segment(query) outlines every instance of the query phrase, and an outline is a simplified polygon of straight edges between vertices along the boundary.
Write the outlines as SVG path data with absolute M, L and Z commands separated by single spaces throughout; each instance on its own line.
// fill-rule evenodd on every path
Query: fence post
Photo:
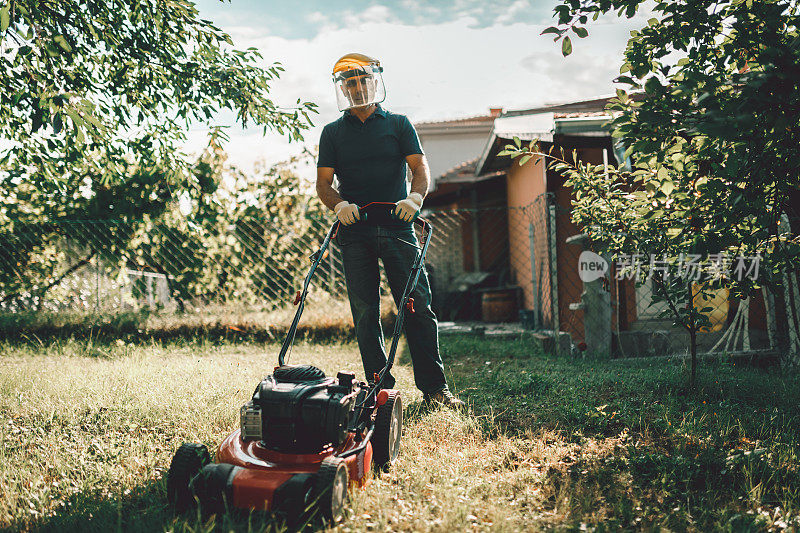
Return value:
M 480 265 L 480 259 L 479 225 L 478 216 L 479 218 L 477 195 L 477 189 L 474 187 L 471 193 L 472 206 L 473 210 L 472 223 L 473 259 L 473 271 L 478 272 L 481 270 Z
M 554 341 L 557 342 L 560 329 L 560 318 L 558 296 L 557 248 L 557 242 L 556 238 L 557 234 L 556 225 L 556 206 L 549 205 L 549 198 L 545 197 L 545 201 L 548 206 L 548 238 L 550 261 L 551 302 L 553 307 L 553 321 Z
M 96 309 L 99 313 L 100 307 L 100 258 L 97 254 L 95 257 L 96 282 Z
M 532 297 L 532 301 L 534 324 L 534 329 L 539 329 L 541 325 L 540 314 L 540 306 L 538 282 L 536 272 L 535 247 L 535 231 L 533 222 L 529 222 L 529 246 L 531 269 Z

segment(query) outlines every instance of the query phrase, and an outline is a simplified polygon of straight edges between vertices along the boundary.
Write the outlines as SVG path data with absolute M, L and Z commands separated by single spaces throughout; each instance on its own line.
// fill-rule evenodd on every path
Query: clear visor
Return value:
M 366 67 L 362 69 L 351 69 L 334 74 L 333 78 L 337 99 L 338 109 L 342 111 L 356 107 L 360 107 L 382 102 L 385 98 L 385 88 L 379 67 Z

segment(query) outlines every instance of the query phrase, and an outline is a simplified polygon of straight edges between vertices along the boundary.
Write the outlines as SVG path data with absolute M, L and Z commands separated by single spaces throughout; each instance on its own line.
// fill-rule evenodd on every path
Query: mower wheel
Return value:
M 228 482 L 235 476 L 240 467 L 225 463 L 212 463 L 204 466 L 197 475 L 193 477 L 189 484 L 190 493 L 196 498 L 199 503 L 202 516 L 205 520 L 209 515 L 223 513 L 230 503 L 232 496 Z
M 402 403 L 400 392 L 396 390 L 388 390 L 388 398 L 387 402 L 379 406 L 376 415 L 374 432 L 371 440 L 373 451 L 373 463 L 377 469 L 388 469 L 399 456 L 403 414 Z
M 326 523 L 332 524 L 338 522 L 343 517 L 349 482 L 346 463 L 343 459 L 335 457 L 327 457 L 322 462 L 315 483 L 315 499 L 319 507 L 322 517 Z
M 176 507 L 177 512 L 183 513 L 194 505 L 194 499 L 189 486 L 190 482 L 200 471 L 203 467 L 211 462 L 210 455 L 205 445 L 197 443 L 184 443 L 179 447 L 172 460 L 167 477 L 167 493 L 169 502 Z

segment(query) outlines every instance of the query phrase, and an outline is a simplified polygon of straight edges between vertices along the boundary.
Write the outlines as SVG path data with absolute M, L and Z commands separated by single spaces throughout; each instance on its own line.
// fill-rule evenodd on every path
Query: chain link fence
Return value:
M 332 219 L 304 216 L 291 221 L 249 218 L 230 225 L 197 225 L 181 220 L 167 224 L 148 221 L 76 221 L 30 225 L 19 224 L 0 236 L 0 311 L 11 314 L 26 311 L 114 312 L 146 308 L 168 313 L 223 306 L 262 311 L 288 306 L 310 265 L 309 259 L 330 227 Z M 653 277 L 635 280 L 619 261 L 593 256 L 601 272 L 593 277 L 585 252 L 592 246 L 570 219 L 569 199 L 547 194 L 524 206 L 474 209 L 437 209 L 424 212 L 434 229 L 426 263 L 433 294 L 433 306 L 444 328 L 451 322 L 469 329 L 488 324 L 505 324 L 506 330 L 525 331 L 560 354 L 590 354 L 615 357 L 633 357 L 687 353 L 690 334 L 683 328 L 674 326 L 664 301 L 653 297 L 657 288 Z M 697 333 L 700 352 L 724 352 L 766 350 L 775 346 L 775 326 L 770 295 L 765 291 L 743 301 L 732 297 L 723 287 L 696 304 L 708 316 L 710 326 Z M 310 298 L 347 299 L 341 257 L 335 242 L 318 271 Z M 800 301 L 795 278 L 788 280 L 786 297 Z M 790 341 L 797 343 L 797 317 L 791 315 Z
M 304 218 L 292 222 L 263 219 L 240 219 L 234 225 L 205 227 L 185 221 L 178 225 L 135 221 L 69 221 L 52 224 L 16 225 L 11 232 L 0 234 L 0 310 L 7 312 L 32 311 L 58 311 L 108 312 L 146 308 L 168 311 L 199 309 L 208 306 L 230 305 L 257 310 L 267 310 L 282 306 L 293 296 L 309 265 L 309 258 L 330 227 L 328 220 Z M 315 291 L 341 296 L 345 291 L 340 254 L 332 253 L 327 256 L 319 271 Z

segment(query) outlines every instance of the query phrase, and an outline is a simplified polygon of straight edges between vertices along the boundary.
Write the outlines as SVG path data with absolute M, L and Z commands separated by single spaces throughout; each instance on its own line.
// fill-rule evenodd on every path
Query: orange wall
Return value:
M 552 326 L 552 316 L 549 254 L 547 248 L 547 220 L 546 204 L 541 196 L 546 192 L 545 179 L 545 166 L 542 159 L 531 158 L 523 166 L 513 162 L 507 174 L 508 230 L 509 235 L 510 265 L 514 282 L 521 287 L 523 295 L 523 305 L 525 309 L 534 309 L 534 297 L 537 297 L 544 326 Z M 533 280 L 534 274 L 531 269 L 530 230 L 532 224 L 534 231 L 534 257 L 537 283 L 540 288 L 538 296 L 535 294 Z
M 578 274 L 578 260 L 581 250 L 579 246 L 566 244 L 566 239 L 578 233 L 578 229 L 570 218 L 572 189 L 563 187 L 563 179 L 551 170 L 547 171 L 541 159 L 537 160 L 531 159 L 524 165 L 512 164 L 507 175 L 507 189 L 509 212 L 509 237 L 511 270 L 515 278 L 515 283 L 522 288 L 525 308 L 532 309 L 535 295 L 532 279 L 530 249 L 530 224 L 534 230 L 534 258 L 539 289 L 538 299 L 544 326 L 552 327 L 551 281 L 550 253 L 548 249 L 549 213 L 547 204 L 541 196 L 546 192 L 554 193 L 556 212 L 555 236 L 556 240 L 556 261 L 559 329 L 570 332 L 577 343 L 584 338 L 582 311 L 571 311 L 568 304 L 579 302 L 583 286 Z M 602 164 L 602 149 L 578 149 L 578 159 L 595 164 Z

